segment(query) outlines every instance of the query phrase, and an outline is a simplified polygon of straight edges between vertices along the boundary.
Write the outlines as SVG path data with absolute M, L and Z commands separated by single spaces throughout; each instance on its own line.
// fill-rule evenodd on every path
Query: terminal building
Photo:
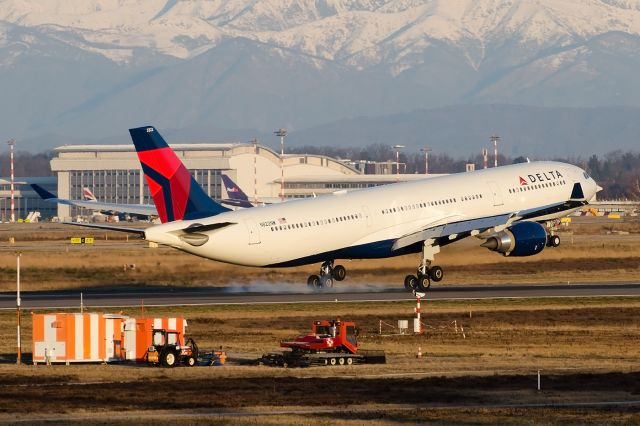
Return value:
M 57 181 L 55 177 L 31 177 L 29 178 L 17 177 L 14 180 L 14 215 L 15 221 L 24 220 L 33 218 L 32 213 L 39 212 L 42 218 L 52 217 L 57 215 L 57 208 L 56 204 L 42 200 L 39 196 L 28 184 L 33 183 L 37 184 L 50 191 L 55 192 L 57 188 Z M 11 183 L 9 177 L 0 178 L 0 221 L 7 222 L 11 221 Z
M 215 199 L 227 197 L 221 178 L 222 173 L 228 176 L 254 201 L 274 200 L 281 197 L 281 175 L 284 175 L 284 198 L 296 198 L 311 197 L 346 189 L 357 189 L 424 177 L 420 175 L 388 174 L 384 175 L 366 175 L 352 164 L 321 155 L 286 154 L 282 157 L 270 148 L 255 144 L 223 144 L 203 143 L 199 144 L 171 144 L 173 149 L 208 195 Z M 57 193 L 59 198 L 81 199 L 83 186 L 89 188 L 100 201 L 116 203 L 140 204 L 153 204 L 134 146 L 128 145 L 68 145 L 55 148 L 55 156 L 51 161 L 51 169 L 57 176 Z M 57 216 L 65 220 L 83 213 L 80 208 L 58 204 Z M 388 165 L 382 169 L 396 172 L 396 165 L 394 161 L 392 167 Z

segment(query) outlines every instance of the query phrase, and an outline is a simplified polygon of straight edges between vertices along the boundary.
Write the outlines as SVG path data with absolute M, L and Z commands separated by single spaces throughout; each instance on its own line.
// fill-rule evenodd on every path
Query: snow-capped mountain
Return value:
M 18 138 L 48 133 L 69 134 L 86 131 L 113 133 L 115 128 L 136 125 L 146 120 L 172 128 L 205 127 L 270 129 L 285 126 L 299 129 L 353 116 L 394 114 L 425 108 L 474 103 L 508 103 L 541 106 L 596 107 L 610 105 L 639 106 L 640 0 L 176 0 L 0 0 L 0 90 L 11 102 L 0 103 L 1 125 Z
M 58 38 L 82 49 L 98 53 L 116 62 L 127 61 L 136 49 L 144 48 L 181 59 L 191 58 L 221 43 L 223 39 L 243 38 L 318 58 L 362 68 L 382 64 L 393 67 L 398 72 L 410 67 L 416 56 L 434 43 L 443 42 L 459 47 L 466 54 L 469 65 L 478 69 L 490 53 L 487 46 L 514 42 L 533 53 L 546 46 L 567 47 L 598 35 L 613 32 L 640 35 L 640 1 L 636 0 L 426 0 L 369 0 L 326 0 L 314 1 L 292 0 L 51 0 L 5 0 L 0 3 L 0 21 L 26 28 L 37 28 L 53 38 Z M 3 42 L 7 43 L 5 27 Z

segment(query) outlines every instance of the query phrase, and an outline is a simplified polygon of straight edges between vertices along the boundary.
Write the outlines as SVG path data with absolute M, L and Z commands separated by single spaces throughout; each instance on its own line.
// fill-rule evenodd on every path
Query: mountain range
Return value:
M 640 0 L 190 0 L 0 0 L 0 128 L 5 138 L 16 137 L 21 149 L 36 151 L 67 143 L 128 142 L 126 128 L 152 123 L 181 142 L 262 139 L 264 144 L 277 143 L 271 131 L 285 126 L 289 131 L 288 143 L 360 145 L 370 143 L 400 143 L 416 149 L 424 144 L 458 156 L 478 151 L 493 132 L 501 135 L 513 154 L 550 157 L 637 148 L 637 121 L 640 105 Z

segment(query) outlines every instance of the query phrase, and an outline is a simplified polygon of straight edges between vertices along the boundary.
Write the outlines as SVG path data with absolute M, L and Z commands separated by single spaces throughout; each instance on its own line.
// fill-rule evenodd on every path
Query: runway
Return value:
M 324 292 L 306 292 L 306 285 L 281 285 L 265 284 L 260 285 L 207 288 L 166 288 L 144 289 L 90 290 L 82 292 L 82 303 L 85 308 L 98 308 L 144 306 L 198 306 L 236 304 L 320 303 L 406 301 L 415 300 L 414 295 L 399 289 L 384 287 L 337 288 Z M 434 286 L 422 300 L 471 300 L 508 298 L 607 297 L 640 297 L 640 283 L 592 283 L 588 284 L 524 285 L 445 286 L 439 287 Z M 21 297 L 21 308 L 26 309 L 72 309 L 81 307 L 81 291 L 51 291 L 49 292 L 22 292 Z M 0 292 L 0 310 L 11 310 L 16 308 L 16 294 Z

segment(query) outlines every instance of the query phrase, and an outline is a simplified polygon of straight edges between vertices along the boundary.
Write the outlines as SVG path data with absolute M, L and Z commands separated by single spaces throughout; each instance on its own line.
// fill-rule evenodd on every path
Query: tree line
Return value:
M 579 157 L 571 158 L 554 158 L 554 160 L 574 164 L 585 169 L 604 189 L 599 195 L 599 199 L 640 200 L 640 153 L 613 151 L 601 157 L 593 155 L 585 159 Z M 382 162 L 395 161 L 396 155 L 392 147 L 384 144 L 374 144 L 362 147 L 303 146 L 290 148 L 287 153 L 325 155 L 333 158 Z M 53 151 L 38 153 L 16 152 L 14 163 L 16 177 L 53 176 L 50 166 L 50 160 L 55 156 Z M 447 154 L 429 152 L 429 172 L 434 174 L 464 172 L 467 164 L 474 164 L 476 169 L 484 168 L 482 155 L 474 155 L 465 159 L 452 157 Z M 412 174 L 416 173 L 421 174 L 425 172 L 425 152 L 400 152 L 400 162 L 406 166 L 404 172 Z M 0 177 L 10 176 L 9 151 L 3 151 L 0 155 Z M 499 154 L 498 165 L 518 163 L 528 161 L 523 157 L 512 158 Z M 493 166 L 493 156 L 489 155 L 489 167 Z
M 577 165 L 585 170 L 603 187 L 603 191 L 598 194 L 598 199 L 619 200 L 640 200 L 640 153 L 613 151 L 601 157 L 594 155 L 586 159 L 580 157 L 562 158 L 553 158 L 554 161 L 559 161 Z M 302 146 L 290 149 L 289 153 L 324 155 L 340 159 L 376 161 L 380 162 L 395 161 L 397 155 L 391 145 L 375 144 L 363 147 Z M 454 173 L 466 171 L 467 164 L 473 164 L 476 170 L 484 168 L 484 161 L 483 156 L 479 154 L 464 158 L 454 158 L 447 154 L 429 152 L 429 173 L 437 174 Z M 400 162 L 405 164 L 406 172 L 412 174 L 416 173 L 421 174 L 425 173 L 425 152 L 400 152 L 399 158 Z M 498 158 L 498 164 L 502 165 L 526 162 L 528 158 L 520 156 L 513 158 L 499 153 Z M 488 167 L 493 167 L 494 161 L 493 155 L 489 152 Z

